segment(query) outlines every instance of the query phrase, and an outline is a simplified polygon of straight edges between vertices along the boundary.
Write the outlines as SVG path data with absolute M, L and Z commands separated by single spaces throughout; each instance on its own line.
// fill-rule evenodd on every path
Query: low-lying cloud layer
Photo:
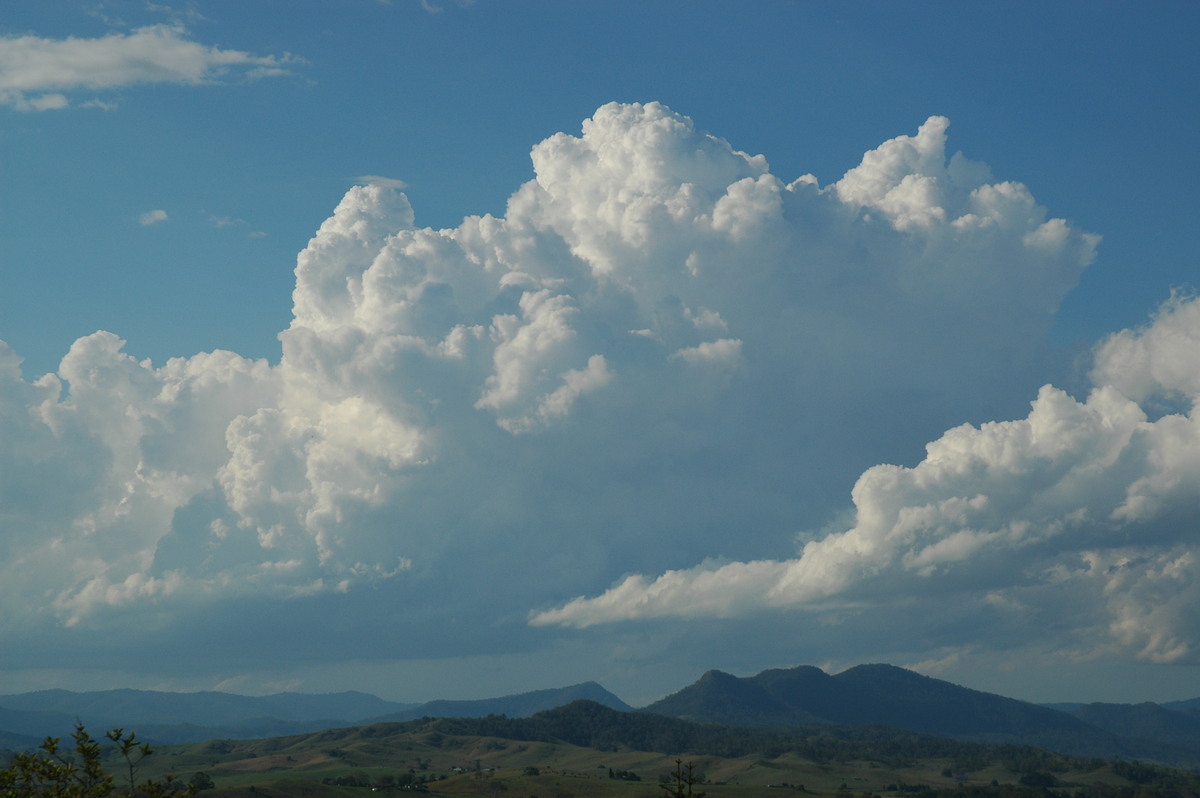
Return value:
M 660 104 L 605 105 L 575 135 L 557 134 L 532 149 L 535 178 L 513 193 L 504 217 L 470 217 L 453 229 L 415 228 L 409 200 L 384 179 L 350 190 L 297 259 L 294 313 L 277 366 L 219 351 L 154 365 L 125 353 L 118 337 L 103 331 L 76 341 L 57 372 L 28 382 L 14 352 L 0 355 L 1 633 L 26 635 L 54 623 L 73 629 L 164 629 L 178 613 L 214 617 L 256 606 L 306 608 L 328 596 L 350 630 L 421 631 L 425 655 L 471 649 L 462 631 L 511 628 L 525 635 L 646 618 L 738 618 L 793 609 L 840 614 L 945 596 L 1002 620 L 1038 616 L 1082 652 L 1113 646 L 1159 662 L 1194 656 L 1196 571 L 1191 547 L 1200 453 L 1192 417 L 1200 312 L 1190 298 L 1173 298 L 1146 330 L 1121 332 L 1098 347 L 1087 400 L 1044 386 L 1027 418 L 967 426 L 1023 406 L 1044 380 L 1045 336 L 1059 303 L 1092 260 L 1097 239 L 1048 214 L 1021 183 L 995 180 L 986 165 L 946 151 L 947 119 L 932 117 L 913 135 L 888 140 L 837 181 L 823 188 L 811 174 L 784 182 L 762 157 L 740 152 Z M 939 634 L 937 645 L 971 643 L 978 630 Z M 813 534 L 842 508 L 853 499 L 852 520 Z M 876 464 L 909 461 L 934 437 L 914 467 Z

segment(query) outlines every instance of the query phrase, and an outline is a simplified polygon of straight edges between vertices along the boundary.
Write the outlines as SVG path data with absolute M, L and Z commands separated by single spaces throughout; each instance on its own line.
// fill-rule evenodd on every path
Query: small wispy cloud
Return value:
M 443 6 L 428 0 L 419 0 L 422 9 L 429 13 L 434 14 L 440 13 L 444 10 Z M 469 7 L 474 4 L 474 0 L 458 0 L 457 5 L 463 8 Z M 391 4 L 384 0 L 380 0 L 386 4 Z
M 205 214 L 210 223 L 219 228 L 248 224 L 243 219 L 226 216 L 220 216 L 209 213 Z
M 67 108 L 70 104 L 67 92 L 82 90 L 103 90 L 138 84 L 167 83 L 196 84 L 220 82 L 235 74 L 250 79 L 288 74 L 291 66 L 302 60 L 292 55 L 261 55 L 204 45 L 188 39 L 186 28 L 177 24 L 161 24 L 139 28 L 130 33 L 117 33 L 98 38 L 49 39 L 33 35 L 0 37 L 0 103 L 21 111 L 39 111 Z
M 376 175 L 362 175 L 355 178 L 355 182 L 362 185 L 374 185 L 390 189 L 401 190 L 407 188 L 407 184 L 403 180 Z
M 166 4 L 160 4 L 149 2 L 145 6 L 148 12 L 160 14 L 176 22 L 184 22 L 195 23 L 207 21 L 209 20 L 194 7 L 190 6 L 182 9 L 176 8 Z
M 30 99 L 20 95 L 12 97 L 9 103 L 19 111 L 41 111 L 61 109 L 67 107 L 69 103 L 65 95 L 58 93 L 49 93 Z M 1 94 L 0 102 L 7 101 Z
M 205 211 L 203 213 L 208 222 L 219 229 L 230 228 L 248 227 L 250 222 L 236 217 L 216 215 Z M 251 238 L 262 238 L 267 237 L 267 233 L 263 231 L 255 230 L 246 234 Z
M 143 226 L 148 226 L 167 221 L 169 217 L 166 211 L 162 209 L 155 209 L 144 213 L 139 216 L 139 223 Z

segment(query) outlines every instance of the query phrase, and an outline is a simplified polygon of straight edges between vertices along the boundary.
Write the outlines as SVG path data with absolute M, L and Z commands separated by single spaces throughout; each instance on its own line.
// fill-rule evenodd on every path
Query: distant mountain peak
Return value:
M 553 709 L 582 699 L 620 711 L 633 711 L 631 707 L 595 681 L 589 681 L 565 687 L 544 689 L 490 699 L 468 700 L 439 700 L 433 701 L 373 719 L 374 723 L 412 720 L 422 717 L 480 717 L 488 715 L 503 715 L 513 718 L 529 717 L 541 711 Z
M 698 681 L 701 683 L 712 682 L 721 682 L 725 681 L 736 680 L 738 677 L 723 671 L 714 669 L 710 669 L 703 674 Z
M 710 670 L 695 683 L 643 709 L 647 712 L 701 721 L 746 725 L 804 725 L 814 723 L 849 725 L 874 724 L 949 736 L 1011 736 L 1015 740 L 1030 729 L 1052 730 L 1056 734 L 1081 731 L 1078 720 L 1060 712 L 962 687 L 883 662 L 855 666 L 832 676 L 813 666 L 766 670 L 753 677 L 738 677 Z

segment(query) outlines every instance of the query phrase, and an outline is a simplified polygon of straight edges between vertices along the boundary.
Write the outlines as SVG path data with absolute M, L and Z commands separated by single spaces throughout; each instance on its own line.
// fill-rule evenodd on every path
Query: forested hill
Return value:
M 695 683 L 643 709 L 647 712 L 697 720 L 748 725 L 795 725 L 817 722 L 854 725 L 873 723 L 941 735 L 1002 738 L 1025 741 L 1029 734 L 1088 735 L 1096 730 L 1069 714 L 1017 700 L 966 688 L 890 665 L 862 665 L 832 676 L 814 667 L 769 670 L 752 677 L 741 678 L 711 670 Z
M 945 759 L 963 763 L 1000 762 L 1013 771 L 1040 770 L 1070 759 L 1078 765 L 1085 758 L 1059 754 L 1027 745 L 978 743 L 874 725 L 853 726 L 815 725 L 791 728 L 751 728 L 713 723 L 701 723 L 642 712 L 620 712 L 590 701 L 580 701 L 526 718 L 489 717 L 431 719 L 424 726 L 429 732 L 451 736 L 483 736 L 525 741 L 562 742 L 603 751 L 636 750 L 687 756 L 754 757 L 769 759 L 789 753 L 814 762 L 869 761 L 897 764 L 916 759 Z
M 642 746 L 654 739 L 657 749 L 674 750 L 681 746 L 660 741 L 674 734 L 695 741 L 696 729 L 672 724 L 667 719 L 759 729 L 736 734 L 720 727 L 707 727 L 705 745 L 734 739 L 738 745 L 776 745 L 759 732 L 794 728 L 876 726 L 979 742 L 1030 745 L 1079 756 L 1149 760 L 1200 769 L 1200 713 L 1190 701 L 1172 705 L 1087 704 L 1055 709 L 966 688 L 889 665 L 861 665 L 831 676 L 813 666 L 768 670 L 747 678 L 711 670 L 689 686 L 637 712 L 594 681 L 491 699 L 398 704 L 360 693 L 249 697 L 210 692 L 184 694 L 129 690 L 77 693 L 59 690 L 0 697 L 0 747 L 18 748 L 24 741 L 66 734 L 77 720 L 95 729 L 119 727 L 137 730 L 139 737 L 158 744 L 277 737 L 333 728 L 427 718 L 505 716 L 504 722 L 541 713 L 534 726 L 513 726 L 523 732 L 573 741 L 582 733 L 592 734 L 581 744 L 605 746 L 608 734 L 616 745 Z M 587 723 L 581 728 L 551 728 L 558 716 L 542 712 L 584 699 L 620 712 L 615 716 L 582 717 L 574 709 L 570 723 Z M 639 721 L 625 715 L 648 717 Z
M 853 725 L 873 724 L 971 741 L 1033 745 L 1079 756 L 1155 760 L 1193 768 L 1200 760 L 1200 745 L 1192 746 L 1188 737 L 1170 737 L 1177 728 L 1158 726 L 1167 733 L 1149 734 L 1152 719 L 1143 711 L 1144 722 L 1137 727 L 1119 722 L 1094 723 L 1086 712 L 1069 713 L 967 688 L 890 665 L 861 665 L 832 676 L 814 667 L 769 670 L 752 677 L 738 677 L 711 670 L 693 684 L 649 706 L 641 711 L 698 721 L 753 726 L 788 727 L 814 724 Z M 1196 722 L 1176 714 L 1182 725 Z M 1147 732 L 1136 736 L 1135 729 Z
M 1114 733 L 1181 746 L 1200 751 L 1200 713 L 1193 709 L 1175 710 L 1153 703 L 1130 705 L 1102 703 L 1093 703 L 1080 706 L 1071 712 L 1073 716 L 1087 723 Z
M 382 717 L 374 718 L 372 722 L 404 721 L 425 717 L 476 717 L 501 714 L 511 717 L 528 717 L 538 712 L 566 705 L 574 701 L 587 700 L 618 710 L 633 711 L 631 707 L 596 682 L 585 682 L 562 688 L 546 689 L 492 699 L 464 700 L 437 700 L 401 710 Z
M 1027 746 L 974 743 L 874 726 L 815 726 L 787 729 L 752 728 L 700 723 L 637 712 L 622 712 L 582 700 L 532 717 L 434 718 L 333 729 L 265 740 L 219 740 L 160 749 L 147 776 L 184 773 L 189 783 L 205 783 L 215 798 L 253 798 L 257 796 L 306 796 L 324 798 L 398 789 L 444 798 L 478 798 L 482 795 L 547 795 L 568 798 L 646 798 L 663 789 L 651 781 L 670 777 L 671 762 L 687 762 L 687 778 L 696 764 L 700 792 L 719 798 L 767 798 L 783 794 L 848 798 L 852 796 L 904 795 L 940 798 L 1200 798 L 1200 775 L 1144 763 L 1073 757 Z

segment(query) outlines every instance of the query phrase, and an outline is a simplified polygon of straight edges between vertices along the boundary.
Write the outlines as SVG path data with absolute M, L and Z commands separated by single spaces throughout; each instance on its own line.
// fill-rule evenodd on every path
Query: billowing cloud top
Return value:
M 0 588 L 8 630 L 56 621 L 81 629 L 236 599 L 265 602 L 384 589 L 401 618 L 437 611 L 513 620 L 580 627 L 646 617 L 730 617 L 791 607 L 845 607 L 951 588 L 1010 613 L 1044 604 L 1060 593 L 1095 598 L 1080 622 L 1159 660 L 1187 656 L 1192 603 L 1162 598 L 1196 582 L 1184 526 L 1169 523 L 1195 501 L 1198 449 L 1190 415 L 1147 416 L 1146 402 L 1160 396 L 1190 407 L 1199 318 L 1191 300 L 1175 299 L 1148 330 L 1115 335 L 1097 351 L 1094 392 L 1084 403 L 1046 386 L 1026 419 L 950 429 L 915 467 L 869 466 L 912 450 L 954 424 L 1021 401 L 1054 311 L 1092 259 L 1097 239 L 1046 213 L 1021 183 L 995 181 L 985 165 L 946 152 L 947 120 L 938 117 L 866 154 L 842 179 L 823 188 L 811 174 L 784 183 L 761 157 L 740 152 L 659 103 L 602 106 L 577 135 L 557 134 L 532 149 L 535 177 L 511 196 L 504 217 L 470 217 L 451 230 L 416 228 L 407 198 L 382 180 L 350 190 L 298 257 L 293 317 L 278 366 L 220 351 L 155 365 L 137 361 L 106 331 L 78 340 L 55 373 L 27 383 L 12 352 L 0 357 L 0 422 L 3 426 Z M 795 541 L 794 531 L 828 521 L 856 477 L 853 524 Z

